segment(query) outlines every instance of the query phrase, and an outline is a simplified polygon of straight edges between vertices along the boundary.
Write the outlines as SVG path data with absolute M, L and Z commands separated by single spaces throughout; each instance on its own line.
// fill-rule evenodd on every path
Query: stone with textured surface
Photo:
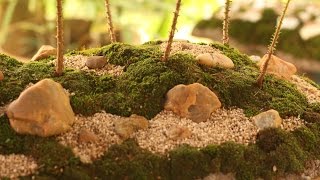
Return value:
M 166 136 L 173 140 L 179 140 L 184 139 L 190 137 L 192 133 L 191 132 L 187 127 L 181 126 L 174 126 L 172 127 L 166 131 Z
M 106 64 L 107 62 L 104 56 L 89 56 L 86 61 L 85 64 L 89 69 L 99 69 L 103 68 Z
M 223 68 L 230 69 L 234 68 L 234 64 L 232 60 L 226 56 L 218 52 L 213 52 L 215 53 L 207 53 L 201 54 L 196 57 L 196 61 L 197 60 L 199 64 L 205 65 L 211 67 L 218 67 Z
M 275 110 L 272 109 L 265 112 L 263 112 L 253 117 L 253 120 L 255 124 L 259 129 L 263 129 L 271 127 L 273 127 L 277 128 L 281 126 L 282 122 L 282 120 L 279 114 L 276 110 Z
M 79 140 L 78 138 L 79 143 L 86 143 L 97 142 L 99 139 L 96 134 L 95 135 L 92 131 L 85 129 L 81 129 L 79 133 Z
M 36 54 L 32 57 L 31 61 L 35 61 L 45 58 L 49 57 L 50 55 L 54 55 L 52 56 L 56 55 L 56 48 L 53 47 L 49 45 L 42 45 Z
M 128 139 L 131 135 L 141 129 L 145 129 L 148 128 L 149 124 L 148 120 L 144 117 L 133 114 L 128 118 L 124 120 L 115 121 L 115 131 L 120 137 L 124 139 Z
M 23 91 L 18 98 L 9 105 L 6 112 L 9 118 L 11 126 L 17 133 L 23 134 L 27 134 L 36 135 L 44 137 L 60 134 L 65 132 L 69 130 L 75 119 L 73 111 L 71 107 L 68 95 L 60 84 L 55 82 L 50 79 L 44 79 L 32 86 Z
M 288 79 L 297 72 L 297 68 L 291 63 L 285 61 L 276 56 L 272 55 L 271 59 L 269 61 L 267 69 L 267 73 L 276 75 L 277 77 L 285 79 Z M 263 68 L 263 65 L 267 59 L 268 55 L 267 54 L 263 56 L 263 57 L 257 64 L 260 69 L 261 72 Z
M 166 101 L 164 109 L 167 110 L 172 111 L 181 117 L 185 117 L 190 119 L 195 122 L 202 122 L 207 120 L 210 116 L 212 112 L 221 107 L 221 103 L 216 95 L 208 88 L 198 83 L 188 85 L 184 85 L 180 84 L 171 89 L 167 94 Z

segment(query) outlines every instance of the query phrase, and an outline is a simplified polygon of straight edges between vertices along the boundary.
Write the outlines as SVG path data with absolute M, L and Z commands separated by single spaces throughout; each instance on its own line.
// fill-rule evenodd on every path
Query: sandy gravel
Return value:
M 209 144 L 219 144 L 228 141 L 233 141 L 238 143 L 247 144 L 250 142 L 254 142 L 258 130 L 253 123 L 252 119 L 245 116 L 242 109 L 233 109 L 229 110 L 221 109 L 214 113 L 213 113 L 209 120 L 198 124 L 186 118 L 181 118 L 169 111 L 162 111 L 154 118 L 150 120 L 149 128 L 145 130 L 141 130 L 133 134 L 130 138 L 135 138 L 141 147 L 155 153 L 164 154 L 182 144 L 188 144 L 195 147 L 203 147 Z M 70 146 L 78 157 L 79 156 L 82 162 L 89 163 L 93 160 L 99 157 L 113 144 L 122 142 L 119 136 L 114 132 L 114 122 L 124 119 L 124 117 L 122 117 L 102 112 L 90 117 L 84 117 L 78 116 L 72 130 L 58 137 L 59 142 L 66 146 Z M 98 135 L 99 141 L 87 143 L 78 143 L 80 129 L 86 129 Z M 189 137 L 182 139 L 174 139 L 169 135 L 169 131 L 174 127 L 183 127 L 188 129 L 192 133 Z M 284 120 L 282 128 L 286 130 L 292 130 L 303 125 L 304 121 L 298 118 L 292 117 Z
M 185 41 L 174 41 L 172 44 L 171 50 L 171 54 L 182 53 L 180 52 L 187 53 L 188 53 L 196 57 L 197 56 L 200 54 L 207 53 L 213 53 L 219 51 L 218 49 L 215 49 L 211 47 L 208 45 L 203 45 L 195 44 Z M 166 48 L 167 44 L 167 42 L 165 42 L 160 45 L 161 50 L 164 52 Z
M 113 122 L 118 120 L 122 118 L 122 117 L 110 114 L 104 112 L 96 113 L 94 116 L 90 117 L 77 116 L 74 124 L 72 130 L 66 133 L 61 135 L 57 138 L 60 143 L 64 145 L 68 146 L 72 148 L 75 155 L 79 156 L 82 162 L 87 163 L 91 163 L 95 159 L 103 155 L 103 154 L 107 149 L 109 147 L 113 144 L 120 143 L 121 141 L 118 135 L 115 134 L 114 129 L 114 124 Z M 98 138 L 98 142 L 79 143 L 79 133 L 81 129 L 85 129 L 95 134 Z
M 123 72 L 124 67 L 122 66 L 118 66 L 107 63 L 106 66 L 100 69 L 89 69 L 89 68 L 85 66 L 86 58 L 87 60 L 86 56 L 81 55 L 78 55 L 74 56 L 68 56 L 64 57 L 64 65 L 67 67 L 78 69 L 83 71 L 96 73 L 97 75 L 101 75 L 110 74 L 108 75 L 118 76 L 122 74 Z
M 0 155 L 0 178 L 7 177 L 8 177 L 12 179 L 17 179 L 17 177 L 22 176 L 26 176 L 35 173 L 38 167 L 37 163 L 36 162 L 33 158 L 24 156 L 25 155 L 18 155 L 13 154 L 9 155 Z
M 305 94 L 306 97 L 309 103 L 313 103 L 320 102 L 320 90 L 309 83 L 305 80 L 296 75 L 293 75 L 291 78 L 291 82 L 295 84 L 296 85 L 298 90 L 303 94 Z

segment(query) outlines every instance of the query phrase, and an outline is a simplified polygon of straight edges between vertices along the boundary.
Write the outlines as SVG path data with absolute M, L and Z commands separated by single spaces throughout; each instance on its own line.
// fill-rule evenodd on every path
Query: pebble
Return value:
M 78 55 L 74 56 L 68 56 L 64 57 L 64 65 L 67 67 L 73 68 L 87 72 L 92 72 L 98 75 L 105 75 L 107 74 L 115 76 L 120 76 L 123 72 L 124 67 L 122 66 L 113 65 L 108 63 L 104 65 L 104 67 L 99 68 L 101 69 L 89 69 L 86 65 L 86 61 L 87 63 L 88 56 Z

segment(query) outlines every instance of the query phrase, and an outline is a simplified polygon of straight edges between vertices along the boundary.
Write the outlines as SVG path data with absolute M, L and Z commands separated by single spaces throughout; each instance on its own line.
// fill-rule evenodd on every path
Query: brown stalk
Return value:
M 63 72 L 63 51 L 64 47 L 63 30 L 63 19 L 62 4 L 62 0 L 56 0 L 57 4 L 57 18 L 56 22 L 57 26 L 57 33 L 56 37 L 57 41 L 57 60 L 55 73 L 57 76 L 61 76 Z
M 224 14 L 223 27 L 223 43 L 224 45 L 228 45 L 229 43 L 229 22 L 230 24 L 229 20 L 230 16 L 229 18 L 230 6 L 232 1 L 230 0 L 226 0 L 225 3 L 225 10 Z
M 113 25 L 111 12 L 109 0 L 105 0 L 105 5 L 107 18 L 107 22 L 108 24 L 110 37 L 111 43 L 117 42 L 116 41 L 116 37 L 114 32 L 114 28 Z
M 178 18 L 181 5 L 181 0 L 177 0 L 176 7 L 174 14 L 173 20 L 170 33 L 166 48 L 164 55 L 162 58 L 162 61 L 167 61 L 170 54 L 172 42 L 174 37 L 174 35 L 176 28 L 177 20 Z
M 272 41 L 270 45 L 269 46 L 267 54 L 268 54 L 267 58 L 265 62 L 262 67 L 263 67 L 261 72 L 258 78 L 256 84 L 257 82 L 258 87 L 262 88 L 263 84 L 264 77 L 266 73 L 268 66 L 268 64 L 272 56 L 273 55 L 277 45 L 279 36 L 280 34 L 281 28 L 283 21 L 285 15 L 288 8 L 289 4 L 291 0 L 287 0 L 286 4 L 282 12 L 279 23 L 278 24 L 276 27 L 276 30 L 272 37 Z

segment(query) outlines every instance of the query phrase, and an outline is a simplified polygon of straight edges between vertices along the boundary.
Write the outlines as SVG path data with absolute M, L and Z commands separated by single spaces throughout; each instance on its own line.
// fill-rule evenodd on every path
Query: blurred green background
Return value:
M 19 56 L 30 57 L 41 45 L 46 44 L 55 45 L 55 20 L 56 0 L 0 0 L 0 22 L 1 26 L 0 31 L 0 46 L 2 50 Z M 110 0 L 114 25 L 115 26 L 119 41 L 136 44 L 155 39 L 162 39 L 167 38 L 172 19 L 172 13 L 175 8 L 175 0 Z M 65 33 L 65 38 L 67 49 L 77 49 L 101 46 L 109 43 L 108 29 L 106 19 L 104 0 L 63 0 Z M 183 0 L 183 7 L 180 14 L 176 38 L 186 39 L 188 34 L 190 34 L 196 22 L 204 18 L 210 17 L 219 6 L 217 0 Z

